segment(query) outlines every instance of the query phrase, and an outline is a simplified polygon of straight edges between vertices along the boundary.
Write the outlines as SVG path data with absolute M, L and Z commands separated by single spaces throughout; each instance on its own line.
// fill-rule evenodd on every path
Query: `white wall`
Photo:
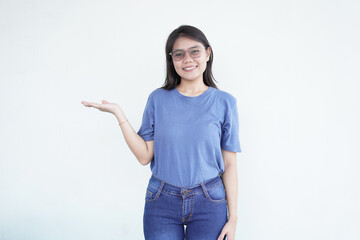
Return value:
M 142 167 L 128 149 L 116 120 L 112 115 L 84 107 L 80 102 L 84 100 L 99 102 L 103 99 L 120 104 L 134 128 L 138 130 L 148 94 L 163 83 L 165 75 L 164 45 L 170 32 L 181 24 L 189 24 L 200 28 L 207 36 L 214 50 L 214 73 L 220 88 L 233 94 L 238 100 L 242 153 L 238 154 L 239 188 L 239 218 L 236 239 L 249 240 L 347 240 L 360 239 L 359 138 L 360 134 L 359 85 L 359 1 L 280 1 L 169 1 L 89 1 L 1 0 L 0 7 L 0 240 L 16 240 L 143 239 L 142 218 L 146 184 L 151 173 L 149 167 Z

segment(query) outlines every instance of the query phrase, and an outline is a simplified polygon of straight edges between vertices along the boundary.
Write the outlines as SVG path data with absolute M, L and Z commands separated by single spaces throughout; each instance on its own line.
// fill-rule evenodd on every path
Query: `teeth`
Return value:
M 194 67 L 184 68 L 186 70 L 190 70 L 196 68 L 195 65 Z

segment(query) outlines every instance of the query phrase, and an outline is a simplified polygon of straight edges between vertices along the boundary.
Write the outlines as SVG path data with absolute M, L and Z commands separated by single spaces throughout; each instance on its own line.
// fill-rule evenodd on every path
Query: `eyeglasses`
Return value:
M 185 55 L 187 51 L 192 58 L 197 58 L 201 56 L 202 49 L 199 47 L 194 47 L 189 50 L 177 49 L 169 53 L 169 55 L 171 55 L 173 59 L 173 60 L 178 61 L 183 60 L 185 56 Z

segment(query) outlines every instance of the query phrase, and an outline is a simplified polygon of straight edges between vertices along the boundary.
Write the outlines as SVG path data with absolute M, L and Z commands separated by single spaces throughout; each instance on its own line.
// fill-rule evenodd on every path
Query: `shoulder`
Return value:
M 235 97 L 231 94 L 230 93 L 223 90 L 217 89 L 214 88 L 214 95 L 220 103 L 225 103 L 226 105 L 231 104 L 229 105 L 236 104 L 237 100 L 236 97 Z
M 161 104 L 162 101 L 167 98 L 170 91 L 162 88 L 158 88 L 149 93 L 148 100 L 147 100 L 149 103 L 157 105 L 157 104 Z
M 150 98 L 156 99 L 164 97 L 167 93 L 168 95 L 169 90 L 168 90 L 161 88 L 156 88 L 156 89 L 152 91 L 149 95 L 149 99 Z

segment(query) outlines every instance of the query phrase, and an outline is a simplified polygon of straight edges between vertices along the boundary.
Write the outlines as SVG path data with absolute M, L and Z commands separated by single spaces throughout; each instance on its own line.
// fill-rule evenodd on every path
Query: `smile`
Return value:
M 197 67 L 198 66 L 192 66 L 190 67 L 182 68 L 186 71 L 191 71 Z

